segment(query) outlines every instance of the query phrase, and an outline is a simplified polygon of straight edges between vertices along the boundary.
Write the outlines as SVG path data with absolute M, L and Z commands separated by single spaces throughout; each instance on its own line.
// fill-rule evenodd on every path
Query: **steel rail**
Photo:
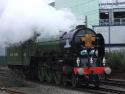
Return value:
M 4 88 L 0 88 L 0 91 L 4 91 L 10 94 L 25 94 L 27 93 L 16 91 Z

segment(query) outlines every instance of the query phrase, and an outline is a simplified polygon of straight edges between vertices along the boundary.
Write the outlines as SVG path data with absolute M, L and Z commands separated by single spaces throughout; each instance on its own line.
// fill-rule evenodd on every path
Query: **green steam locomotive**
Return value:
M 8 67 L 14 71 L 19 71 L 29 78 L 38 78 L 41 82 L 45 81 L 49 83 L 53 82 L 59 85 L 60 84 L 66 85 L 67 83 L 71 83 L 73 87 L 75 87 L 81 84 L 87 84 L 85 85 L 94 84 L 97 88 L 100 84 L 100 75 L 110 74 L 111 73 L 111 69 L 109 67 L 105 67 L 105 59 L 104 55 L 105 55 L 104 39 L 102 35 L 97 33 L 90 29 L 82 25 L 79 25 L 74 29 L 69 32 L 65 32 L 59 36 L 52 38 L 47 37 L 46 39 L 42 39 L 42 41 L 38 41 L 37 38 L 38 34 L 34 34 L 36 35 L 31 39 L 21 44 L 17 44 L 9 46 L 6 51 L 7 55 L 7 61 Z

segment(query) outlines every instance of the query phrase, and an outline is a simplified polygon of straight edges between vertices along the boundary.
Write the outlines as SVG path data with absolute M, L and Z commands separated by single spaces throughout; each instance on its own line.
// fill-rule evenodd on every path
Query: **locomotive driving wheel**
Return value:
M 24 75 L 23 71 L 19 70 L 15 68 L 12 72 L 13 75 L 14 73 L 15 78 L 21 79 L 25 79 L 25 75 Z
M 93 83 L 95 87 L 98 88 L 100 84 L 99 76 L 97 75 L 91 74 L 89 79 L 92 83 L 92 85 Z
M 44 71 L 45 71 L 43 66 L 41 65 L 43 64 L 38 64 L 38 77 L 41 82 L 43 82 L 45 79 L 45 75 Z
M 78 77 L 74 75 L 73 74 L 71 81 L 72 86 L 74 87 L 78 87 Z
M 61 84 L 62 80 L 62 76 L 61 72 L 57 70 L 57 71 L 54 72 L 54 80 L 57 85 Z
M 64 75 L 62 77 L 62 82 L 63 86 L 67 86 L 71 84 L 67 77 Z
M 45 71 L 45 78 L 48 83 L 50 83 L 52 80 L 52 72 L 49 66 L 46 66 Z
M 99 76 L 98 75 L 94 75 L 93 79 L 93 83 L 96 88 L 99 88 L 100 83 Z

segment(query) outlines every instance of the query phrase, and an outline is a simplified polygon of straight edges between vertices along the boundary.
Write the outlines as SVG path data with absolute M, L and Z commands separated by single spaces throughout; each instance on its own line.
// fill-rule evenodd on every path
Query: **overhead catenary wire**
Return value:
M 82 4 L 82 6 L 93 2 L 97 0 L 89 0 L 89 1 L 81 3 L 75 5 L 70 7 L 71 8 L 76 8 L 77 6 L 81 6 Z
M 93 10 L 86 11 L 82 10 L 85 11 L 80 13 L 77 15 L 82 16 L 82 15 L 85 16 L 89 16 L 95 14 L 99 14 L 98 10 L 99 12 L 99 9 L 95 9 Z M 92 3 L 98 0 L 87 0 L 89 1 L 84 2 L 86 1 L 78 3 L 75 5 L 68 7 L 71 8 L 76 8 L 81 6 L 83 7 L 81 8 L 86 7 L 87 3 L 89 6 L 89 3 Z M 79 16 L 79 18 L 80 18 L 80 17 Z
M 83 12 L 79 13 L 79 15 L 86 15 L 86 16 L 99 13 L 98 10 L 99 9 L 94 9 L 94 10 Z
M 85 18 L 85 16 L 90 17 L 88 16 L 93 16 L 98 13 L 97 10 L 98 12 L 97 8 L 96 10 L 92 10 L 91 12 L 87 11 L 90 13 L 86 14 L 87 12 L 83 14 L 81 13 L 81 17 L 83 15 Z M 96 23 L 93 23 L 97 21 L 98 24 L 99 22 L 99 18 L 95 19 L 90 19 L 92 20 L 88 19 L 88 25 L 94 25 Z M 83 18 L 80 18 L 80 17 L 76 20 L 80 20 L 78 21 L 83 20 L 85 19 Z
M 86 16 L 90 16 L 95 14 L 99 14 L 99 9 L 96 9 L 87 11 L 85 10 L 86 11 L 82 10 L 85 11 L 78 14 L 80 15 L 83 16 L 81 15 Z M 76 8 L 82 6 L 82 7 L 86 7 L 87 3 L 89 6 L 89 3 L 92 3 L 98 0 L 89 0 L 87 1 L 85 3 L 85 1 L 81 3 L 77 3 L 77 4 L 70 7 L 68 8 Z M 98 19 L 95 19 L 96 22 Z M 80 20 L 80 17 L 79 18 Z M 82 19 L 81 18 L 81 20 L 82 20 Z M 90 21 L 89 20 L 89 22 L 90 22 Z M 93 20 L 93 22 L 94 22 L 94 21 Z

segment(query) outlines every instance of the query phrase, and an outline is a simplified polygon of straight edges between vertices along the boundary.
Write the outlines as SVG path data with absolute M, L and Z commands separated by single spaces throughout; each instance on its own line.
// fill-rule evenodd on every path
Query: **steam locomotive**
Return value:
M 69 32 L 64 32 L 59 36 L 55 38 L 45 38 L 40 41 L 36 40 L 36 39 L 38 35 L 37 33 L 32 39 L 25 42 L 20 45 L 21 44 L 12 45 L 7 48 L 7 61 L 8 67 L 14 71 L 17 71 L 23 74 L 27 77 L 34 77 L 38 78 L 41 82 L 49 82 L 47 83 L 53 82 L 59 85 L 60 84 L 66 85 L 67 83 L 71 83 L 73 87 L 75 87 L 81 84 L 85 84 L 87 85 L 92 84 L 96 87 L 99 87 L 100 83 L 100 77 L 103 75 L 112 73 L 110 68 L 105 66 L 106 61 L 104 56 L 105 54 L 104 39 L 102 35 L 95 32 L 91 29 L 88 28 L 83 25 L 79 25 L 74 29 Z

